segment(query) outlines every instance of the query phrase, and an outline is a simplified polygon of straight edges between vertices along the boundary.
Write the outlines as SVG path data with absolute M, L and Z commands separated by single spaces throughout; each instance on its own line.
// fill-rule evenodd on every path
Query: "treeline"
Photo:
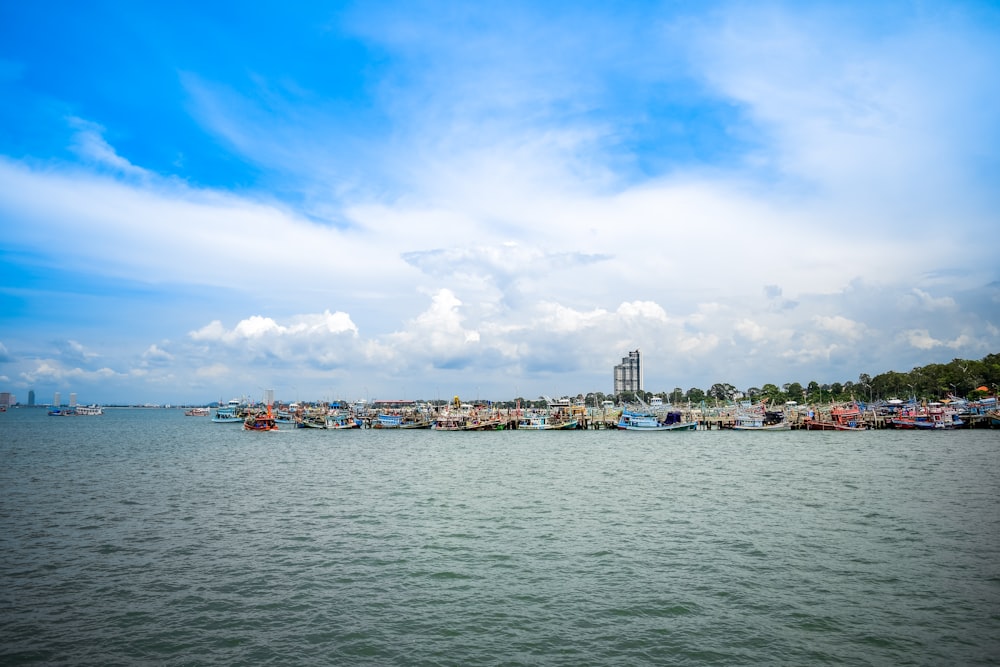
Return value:
M 764 399 L 771 404 L 782 404 L 788 401 L 818 403 L 885 400 L 895 398 L 903 399 L 934 400 L 953 395 L 971 400 L 1000 391 L 1000 354 L 990 354 L 979 360 L 955 359 L 945 364 L 934 364 L 915 368 L 907 372 L 890 371 L 873 376 L 863 373 L 855 380 L 827 383 L 812 380 L 804 385 L 798 382 L 790 382 L 782 385 L 766 384 L 742 389 L 725 382 L 716 383 L 707 389 L 693 387 L 685 390 L 677 386 L 670 392 L 640 392 L 640 397 L 648 403 L 655 395 L 672 404 L 715 402 L 723 403 L 739 399 L 758 401 Z M 616 403 L 635 400 L 635 393 L 629 392 L 617 395 L 593 392 L 575 397 L 590 406 L 599 405 L 607 399 Z M 542 407 L 547 404 L 542 400 L 535 401 L 519 398 L 520 405 Z
M 729 383 L 719 382 L 706 389 L 694 387 L 685 390 L 677 386 L 670 392 L 639 391 L 639 397 L 648 403 L 653 397 L 660 397 L 665 402 L 676 404 L 726 403 L 735 400 L 766 400 L 770 404 L 782 404 L 788 401 L 803 403 L 822 403 L 898 399 L 936 400 L 952 395 L 972 400 L 1000 392 L 1000 354 L 990 354 L 979 360 L 955 359 L 945 364 L 933 364 L 903 372 L 890 371 L 874 376 L 863 373 L 855 380 L 846 380 L 842 382 L 823 383 L 813 380 L 804 385 L 798 382 L 790 382 L 782 385 L 768 384 L 741 389 Z M 636 400 L 636 393 L 626 392 L 619 395 L 591 392 L 573 397 L 589 406 L 600 406 L 605 400 L 617 404 Z M 519 397 L 512 400 L 491 402 L 496 407 L 544 408 L 548 404 L 541 396 L 536 400 Z M 444 404 L 446 401 L 436 400 L 429 403 Z
M 723 402 L 741 398 L 755 400 L 767 399 L 768 403 L 801 402 L 840 402 L 854 400 L 867 401 L 897 398 L 904 399 L 915 397 L 920 400 L 940 399 L 951 395 L 971 399 L 996 393 L 1000 388 L 1000 354 L 990 354 L 979 360 L 955 359 L 945 364 L 931 364 L 904 372 L 890 371 L 873 376 L 863 373 L 855 380 L 846 380 L 842 382 L 823 383 L 813 380 L 804 385 L 798 382 L 790 382 L 782 385 L 768 384 L 740 389 L 729 383 L 716 383 L 706 390 L 694 387 L 685 391 L 678 387 L 669 392 L 642 392 L 642 398 L 647 401 L 656 395 L 674 404 L 690 402 L 715 401 Z M 619 397 L 609 396 L 610 401 L 620 398 L 627 400 L 632 396 L 625 395 Z

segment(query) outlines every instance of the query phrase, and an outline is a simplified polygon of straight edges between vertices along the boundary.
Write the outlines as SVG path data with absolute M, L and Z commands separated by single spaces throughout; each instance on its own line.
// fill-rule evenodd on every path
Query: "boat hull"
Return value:
M 689 431 L 696 430 L 697 426 L 697 422 L 683 422 L 683 423 L 664 425 L 651 425 L 647 426 L 634 424 L 617 424 L 618 430 L 637 431 Z

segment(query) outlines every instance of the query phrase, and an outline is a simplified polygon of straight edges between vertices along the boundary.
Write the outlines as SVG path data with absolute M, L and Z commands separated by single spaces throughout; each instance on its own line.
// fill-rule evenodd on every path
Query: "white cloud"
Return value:
M 174 355 L 159 347 L 155 344 L 151 344 L 142 355 L 143 362 L 150 364 L 163 365 L 174 361 Z
M 864 325 L 858 322 L 853 321 L 845 317 L 837 315 L 838 316 L 816 316 L 812 319 L 820 329 L 834 333 L 841 337 L 851 341 L 859 340 L 863 337 L 865 329 Z
M 916 308 L 928 311 L 943 310 L 954 310 L 957 304 L 953 298 L 949 296 L 939 297 L 934 297 L 930 294 L 918 288 L 913 288 L 912 293 L 903 296 L 901 300 L 904 308 Z
M 54 351 L 24 342 L 62 337 L 28 324 L 6 341 L 17 353 L 18 382 L 62 382 L 74 372 L 124 382 L 111 368 L 134 366 L 130 378 L 227 395 L 264 382 L 320 388 L 490 382 L 508 393 L 514 384 L 547 383 L 546 393 L 610 385 L 610 369 L 628 349 L 642 348 L 651 383 L 780 382 L 805 372 L 837 377 L 926 363 L 925 352 L 973 355 L 1000 345 L 996 314 L 995 251 L 980 235 L 995 225 L 996 190 L 968 174 L 993 159 L 983 147 L 995 145 L 996 46 L 975 30 L 960 40 L 961 10 L 924 21 L 908 10 L 890 7 L 879 28 L 853 21 L 857 7 L 734 4 L 683 18 L 604 10 L 544 22 L 545 7 L 499 11 L 488 32 L 466 33 L 469 7 L 441 20 L 391 11 L 385 21 L 347 20 L 360 40 L 391 53 L 384 77 L 368 81 L 377 124 L 352 115 L 295 80 L 282 86 L 257 75 L 250 90 L 182 73 L 193 115 L 215 139 L 262 175 L 237 193 L 167 179 L 124 158 L 112 144 L 125 131 L 74 117 L 76 165 L 0 157 L 0 214 L 6 222 L 3 248 L 41 268 L 112 281 L 157 297 L 164 329 L 125 350 L 81 336 Z M 109 330 L 134 325 L 108 311 Z M 699 123 L 720 125 L 702 136 Z M 0 344 L 0 361 L 15 362 Z
M 752 341 L 760 341 L 765 339 L 767 332 L 766 328 L 755 322 L 749 319 L 744 318 L 737 322 L 735 329 L 739 334 Z
M 69 117 L 69 124 L 76 129 L 71 148 L 77 155 L 85 161 L 101 166 L 108 167 L 124 175 L 143 178 L 151 176 L 150 172 L 133 164 L 118 154 L 112 146 L 107 143 L 103 136 L 105 128 L 95 123 L 76 117 Z

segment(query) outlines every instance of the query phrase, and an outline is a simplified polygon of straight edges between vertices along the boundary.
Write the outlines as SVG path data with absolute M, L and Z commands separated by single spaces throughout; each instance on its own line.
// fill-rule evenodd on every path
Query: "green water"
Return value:
M 257 434 L 171 410 L 110 410 L 102 417 L 46 417 L 43 410 L 21 409 L 0 416 L 0 664 L 136 664 L 409 665 L 1000 664 L 1000 431 L 914 432 L 583 432 L 283 431 Z

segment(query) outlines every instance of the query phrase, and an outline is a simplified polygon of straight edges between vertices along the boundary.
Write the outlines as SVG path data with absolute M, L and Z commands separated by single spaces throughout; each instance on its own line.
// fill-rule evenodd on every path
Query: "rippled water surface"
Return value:
M 566 432 L 288 431 L 257 433 L 168 410 L 110 410 L 102 417 L 48 418 L 41 409 L 0 414 L 0 662 L 86 665 L 241 663 L 291 665 L 372 664 L 480 665 L 803 664 L 1000 664 L 1000 431 L 913 433 Z

